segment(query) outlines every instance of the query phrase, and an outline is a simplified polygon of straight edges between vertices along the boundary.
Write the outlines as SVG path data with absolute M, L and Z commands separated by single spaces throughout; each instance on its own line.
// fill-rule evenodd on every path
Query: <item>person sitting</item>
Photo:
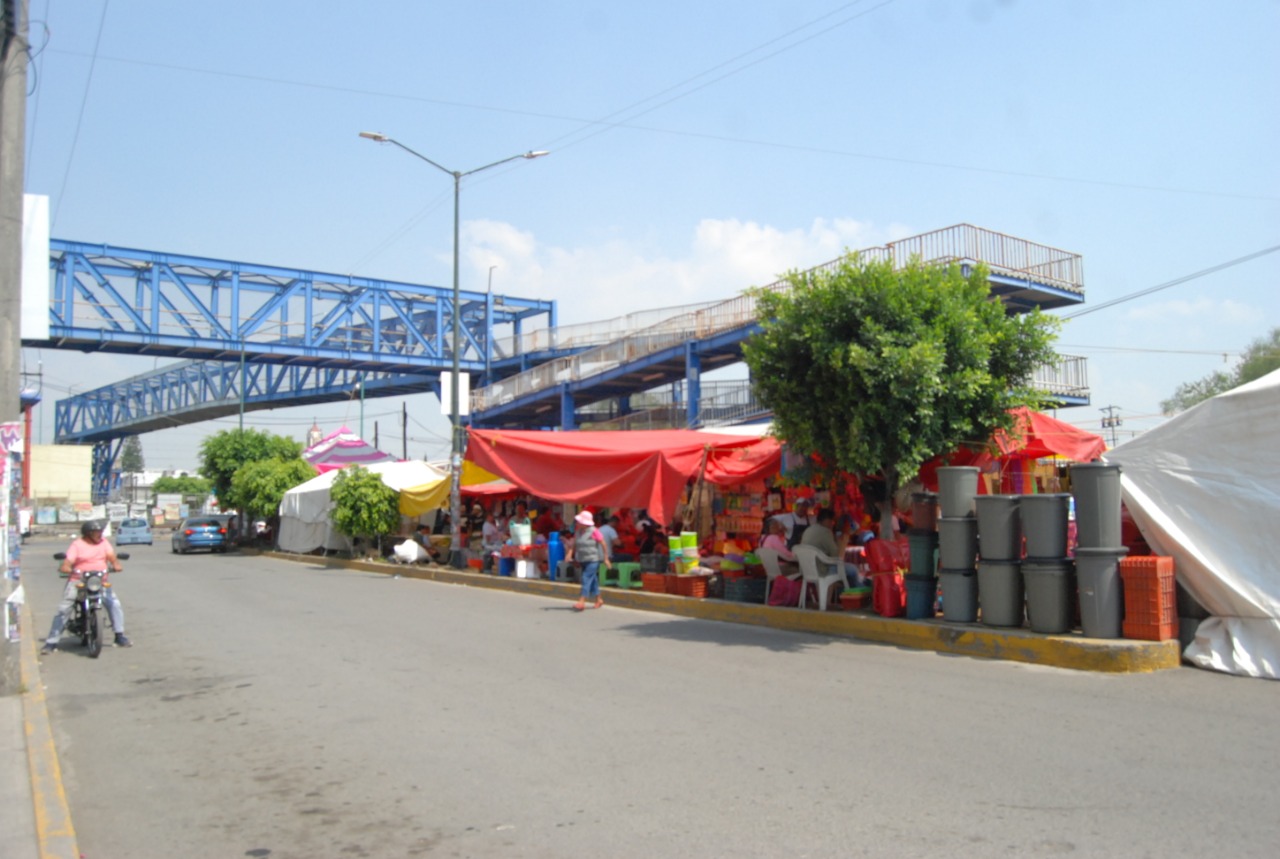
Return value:
M 815 522 L 805 529 L 799 544 L 811 546 L 829 557 L 837 559 L 842 568 L 851 587 L 856 587 L 862 584 L 857 566 L 843 560 L 848 541 L 848 535 L 836 536 L 832 529 L 835 519 L 834 512 L 829 508 L 822 508 L 818 512 Z
M 767 534 L 760 540 L 759 547 L 772 549 L 776 551 L 780 560 L 794 564 L 796 560 L 793 552 L 788 548 L 786 535 L 787 529 L 786 525 L 777 519 L 770 519 L 767 524 Z

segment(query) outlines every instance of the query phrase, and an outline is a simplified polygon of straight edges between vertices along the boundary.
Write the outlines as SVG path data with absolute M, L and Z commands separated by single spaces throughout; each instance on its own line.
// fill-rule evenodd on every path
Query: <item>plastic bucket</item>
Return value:
M 1109 465 L 1101 463 L 1074 464 L 1070 470 L 1076 515 L 1078 545 L 1087 548 L 1109 548 L 1123 545 L 1120 514 L 1121 496 L 1121 470 L 1119 465 Z
M 933 575 L 926 576 L 906 575 L 904 579 L 906 590 L 906 597 L 905 618 L 910 619 L 918 619 L 931 618 L 935 616 L 935 604 L 937 592 L 937 580 Z
M 990 560 L 983 558 L 978 565 L 978 586 L 981 597 L 981 621 L 984 625 L 1000 627 L 1022 627 L 1024 619 L 1024 586 L 1020 562 L 1015 560 Z
M 938 546 L 938 535 L 936 531 L 913 528 L 908 531 L 910 562 L 910 575 L 920 577 L 926 576 L 933 578 L 936 572 L 935 553 Z
M 1065 558 L 1060 560 L 1024 560 L 1022 567 L 1025 583 L 1028 621 L 1032 631 L 1047 634 L 1058 634 L 1068 632 L 1071 627 L 1073 605 L 1071 589 L 1071 561 Z
M 934 531 L 936 527 L 938 497 L 937 493 L 927 492 L 914 492 L 912 496 L 912 524 L 914 529 L 922 531 Z
M 1071 496 L 1066 493 L 1023 495 L 1020 501 L 1020 515 L 1022 532 L 1025 538 L 1026 556 L 1032 558 L 1061 558 L 1067 556 L 1068 518 Z
M 958 518 L 944 517 L 938 519 L 940 564 L 942 568 L 961 570 L 974 568 L 978 549 L 978 523 L 976 518 L 962 517 Z
M 955 622 L 974 623 L 977 618 L 979 586 L 976 571 L 972 569 L 960 570 L 943 569 L 940 574 L 943 615 L 944 620 Z
M 1022 530 L 1019 515 L 1019 495 L 985 495 L 976 497 L 976 506 L 980 557 L 985 560 L 1016 560 L 1022 557 Z
M 1124 606 L 1122 581 L 1118 570 L 1119 560 L 1129 552 L 1127 548 L 1120 546 L 1108 548 L 1077 548 L 1075 560 L 1080 596 L 1081 624 L 1084 635 L 1091 638 L 1115 639 L 1122 637 Z
M 939 485 L 939 498 L 941 517 L 971 517 L 975 515 L 974 498 L 977 494 L 977 488 L 979 469 L 972 466 L 951 466 L 937 468 L 937 474 Z

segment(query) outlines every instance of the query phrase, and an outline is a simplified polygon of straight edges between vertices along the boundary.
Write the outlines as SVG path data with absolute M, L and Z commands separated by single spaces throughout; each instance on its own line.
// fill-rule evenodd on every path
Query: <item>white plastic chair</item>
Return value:
M 802 589 L 800 597 L 799 607 L 804 609 L 809 584 L 816 586 L 820 611 L 826 611 L 831 587 L 836 584 L 841 584 L 844 589 L 849 587 L 843 564 L 840 560 L 826 555 L 813 546 L 799 544 L 792 550 L 798 560 L 802 577 Z
M 756 550 L 756 554 L 760 559 L 766 571 L 767 578 L 764 603 L 768 605 L 773 583 L 778 576 L 785 576 L 782 570 L 780 556 L 776 549 L 768 548 L 760 548 Z M 787 577 L 795 579 L 795 575 Z

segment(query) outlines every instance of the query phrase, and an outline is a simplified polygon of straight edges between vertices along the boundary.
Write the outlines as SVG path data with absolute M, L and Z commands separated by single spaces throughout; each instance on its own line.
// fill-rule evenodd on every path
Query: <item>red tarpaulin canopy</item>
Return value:
M 466 459 L 485 469 L 518 484 L 534 496 L 556 501 L 616 507 L 644 508 L 656 521 L 669 522 L 689 479 L 698 477 L 706 451 L 705 480 L 718 485 L 732 485 L 764 478 L 777 473 L 780 463 L 780 445 L 776 439 L 727 435 L 688 430 L 620 431 L 536 431 L 471 429 Z
M 1002 430 L 994 434 L 995 455 L 988 451 L 958 450 L 946 458 L 938 457 L 921 467 L 919 477 L 928 489 L 937 489 L 936 467 L 944 464 L 986 467 L 996 459 L 1006 463 L 1012 460 L 1033 459 L 1056 455 L 1075 462 L 1089 462 L 1101 456 L 1107 450 L 1102 436 L 1081 429 L 1051 416 L 1022 407 L 1009 410 L 1015 420 L 1013 429 L 1007 432 Z
M 1009 411 L 1015 418 L 1014 428 L 1009 432 L 997 431 L 994 440 L 1002 455 L 1035 458 L 1057 455 L 1075 462 L 1088 462 L 1100 457 L 1106 450 L 1105 441 L 1102 437 L 1045 414 L 1023 407 Z

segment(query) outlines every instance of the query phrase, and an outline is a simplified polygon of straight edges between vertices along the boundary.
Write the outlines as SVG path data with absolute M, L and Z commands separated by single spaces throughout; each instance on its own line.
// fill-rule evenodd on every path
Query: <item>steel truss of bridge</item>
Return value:
M 558 327 L 555 302 L 463 291 L 456 309 L 451 289 L 57 240 L 50 241 L 52 280 L 49 338 L 22 345 L 173 357 L 186 360 L 56 402 L 55 441 L 95 444 L 95 491 L 104 497 L 120 442 L 126 436 L 246 411 L 351 399 L 439 391 L 440 376 L 453 365 L 452 327 L 455 310 L 462 330 L 457 363 L 482 384 L 472 394 L 471 419 L 475 425 L 520 427 L 643 426 L 671 420 L 691 427 L 764 417 L 749 390 L 703 392 L 701 374 L 741 361 L 741 342 L 759 328 L 753 296 L 745 294 L 720 302 L 642 312 L 601 323 Z M 992 294 L 1013 313 L 1070 306 L 1085 301 L 1080 255 L 963 224 L 860 251 L 865 256 L 904 264 L 909 260 L 988 266 Z M 1036 382 L 1067 406 L 1089 403 L 1085 359 L 1065 356 L 1036 374 Z M 667 417 L 641 414 L 647 407 L 664 411 Z

